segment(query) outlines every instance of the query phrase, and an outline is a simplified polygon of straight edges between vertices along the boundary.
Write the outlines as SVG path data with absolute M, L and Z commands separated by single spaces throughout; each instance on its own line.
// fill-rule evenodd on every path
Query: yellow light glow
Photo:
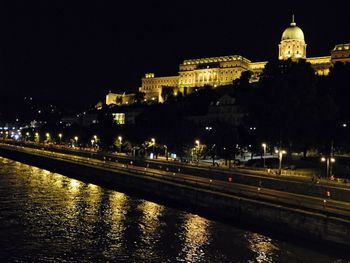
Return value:
M 267 237 L 254 233 L 249 233 L 245 235 L 245 236 L 248 242 L 248 245 L 251 250 L 256 253 L 256 262 L 273 262 L 273 256 L 276 250 L 277 251 L 278 251 L 278 247 L 277 247 L 271 242 L 271 238 Z
M 208 229 L 210 226 L 210 221 L 207 220 L 199 216 L 195 215 L 189 214 L 186 219 L 185 228 L 185 238 L 186 236 L 185 246 L 183 250 L 186 254 L 185 259 L 186 262 L 200 262 L 204 261 L 205 254 L 201 252 L 202 246 L 206 244 L 209 238 L 210 238 Z

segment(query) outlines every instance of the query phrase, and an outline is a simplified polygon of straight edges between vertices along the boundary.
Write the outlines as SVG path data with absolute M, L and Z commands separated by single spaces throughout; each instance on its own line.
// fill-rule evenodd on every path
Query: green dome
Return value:
M 302 30 L 298 27 L 294 21 L 294 15 L 293 18 L 292 22 L 289 27 L 285 29 L 282 35 L 282 40 L 294 39 L 299 40 L 303 40 L 304 42 L 304 34 Z

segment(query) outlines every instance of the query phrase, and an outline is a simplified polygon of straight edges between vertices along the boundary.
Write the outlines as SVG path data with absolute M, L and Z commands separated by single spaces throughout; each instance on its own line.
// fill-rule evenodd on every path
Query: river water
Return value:
M 164 262 L 331 262 L 348 262 L 339 256 L 329 255 L 321 249 L 311 249 L 238 228 L 234 226 L 210 220 L 192 213 L 186 212 L 87 183 L 31 166 L 0 157 L 0 262 Z

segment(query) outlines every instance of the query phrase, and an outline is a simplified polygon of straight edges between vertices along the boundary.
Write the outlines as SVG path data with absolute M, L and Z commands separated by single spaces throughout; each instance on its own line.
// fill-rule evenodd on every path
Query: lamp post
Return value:
M 151 140 L 153 148 L 153 154 L 155 154 L 155 138 L 152 138 Z
M 49 143 L 50 141 L 50 133 L 46 133 L 46 142 Z
M 278 154 L 279 160 L 279 167 L 278 174 L 281 175 L 282 164 L 282 160 L 283 154 L 286 154 L 286 151 L 284 150 L 280 150 L 282 149 L 274 151 Z
M 195 141 L 196 147 L 195 145 L 196 153 L 196 158 L 197 160 L 195 161 L 199 162 L 199 151 L 200 141 L 198 140 Z
M 168 154 L 167 149 L 167 145 L 164 145 L 165 153 L 166 160 L 168 161 Z
M 332 176 L 332 165 L 335 161 L 335 158 L 331 157 L 322 157 L 321 160 L 321 162 L 326 162 L 326 176 L 327 178 L 331 176 Z
M 265 168 L 266 165 L 265 164 L 266 148 L 267 147 L 266 143 L 262 143 L 263 151 L 263 167 Z
M 74 139 L 77 145 L 78 145 L 78 138 L 79 140 L 78 136 L 75 136 Z
M 60 144 L 62 143 L 62 133 L 59 133 L 58 136 L 59 136 Z
M 99 139 L 97 135 L 94 135 L 93 137 L 96 149 L 100 148 L 99 147 L 98 143 L 99 141 Z
M 122 145 L 122 136 L 118 136 L 119 146 L 119 153 L 121 153 Z

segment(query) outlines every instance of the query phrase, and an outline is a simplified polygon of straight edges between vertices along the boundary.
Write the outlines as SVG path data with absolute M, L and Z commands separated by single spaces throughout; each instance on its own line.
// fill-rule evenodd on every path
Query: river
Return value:
M 0 262 L 168 262 L 325 262 L 349 262 L 332 253 L 328 253 L 323 249 L 310 248 L 249 231 L 227 224 L 211 220 L 197 215 L 145 200 L 92 184 L 86 183 L 49 171 L 0 157 Z

